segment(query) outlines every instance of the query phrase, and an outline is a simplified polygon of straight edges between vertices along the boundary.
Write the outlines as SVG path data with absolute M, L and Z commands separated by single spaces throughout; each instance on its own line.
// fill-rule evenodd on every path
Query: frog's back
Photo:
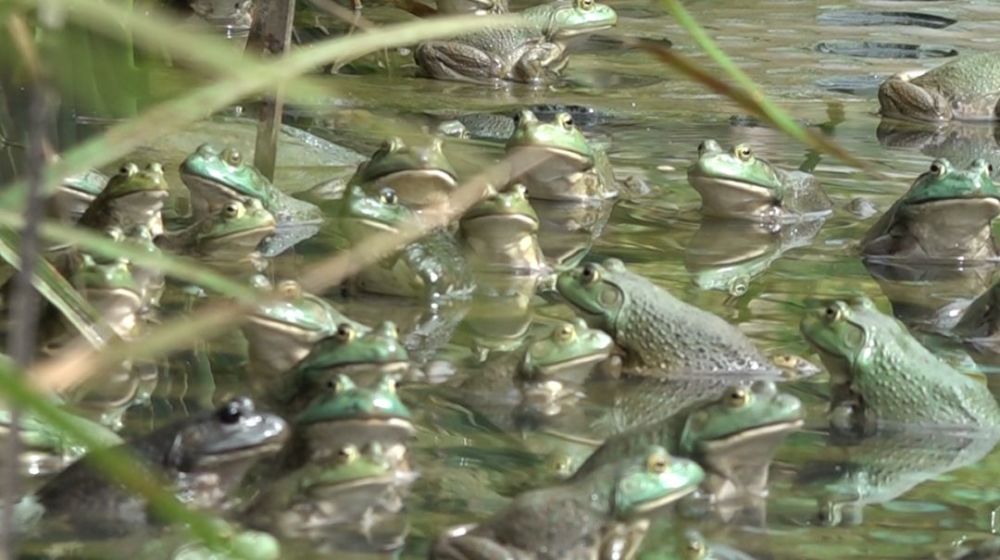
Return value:
M 955 98 L 966 98 L 974 96 L 982 96 L 1000 93 L 1000 53 L 990 52 L 966 56 L 938 67 L 912 80 L 915 85 L 934 88 Z

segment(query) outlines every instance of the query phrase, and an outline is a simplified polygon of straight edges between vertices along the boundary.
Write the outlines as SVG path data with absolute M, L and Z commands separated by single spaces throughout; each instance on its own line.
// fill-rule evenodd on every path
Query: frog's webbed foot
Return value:
M 493 82 L 503 77 L 503 66 L 500 61 L 480 49 L 460 43 L 445 41 L 428 41 L 417 46 L 414 52 L 415 60 L 425 74 L 434 78 L 460 81 L 483 82 Z
M 883 83 L 878 90 L 878 97 L 883 115 L 907 117 L 930 121 L 940 121 L 951 120 L 953 116 L 950 102 L 941 95 L 917 85 L 910 83 L 906 76 L 897 75 Z
M 536 83 L 544 81 L 551 76 L 557 74 L 566 64 L 565 49 L 562 45 L 555 43 L 539 43 L 525 52 L 510 71 L 510 78 L 524 83 Z

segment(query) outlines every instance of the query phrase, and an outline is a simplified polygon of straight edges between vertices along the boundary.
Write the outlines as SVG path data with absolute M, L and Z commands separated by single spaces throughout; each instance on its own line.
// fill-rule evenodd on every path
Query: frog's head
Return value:
M 385 321 L 369 332 L 361 334 L 349 323 L 341 323 L 334 334 L 319 341 L 302 361 L 296 369 L 300 385 L 306 390 L 336 385 L 342 373 L 350 371 L 380 371 L 386 374 L 405 371 L 409 366 L 409 356 L 405 346 L 401 343 L 395 323 Z
M 589 319 L 594 319 L 595 324 L 610 328 L 617 324 L 620 313 L 627 301 L 627 294 L 616 280 L 617 276 L 625 271 L 624 263 L 617 259 L 608 259 L 602 264 L 588 263 L 562 273 L 558 276 L 556 284 L 559 293 L 565 300 Z
M 929 169 L 918 177 L 901 200 L 906 205 L 932 205 L 956 200 L 976 201 L 980 204 L 1000 208 L 1000 192 L 990 178 L 993 168 L 985 159 L 977 159 L 965 170 L 955 169 L 947 159 L 939 158 L 932 162 Z
M 618 473 L 613 491 L 613 506 L 616 517 L 623 518 L 631 517 L 652 511 L 677 500 L 695 491 L 704 479 L 704 472 L 694 461 L 669 455 L 662 446 L 650 446 L 645 454 L 627 461 Z
M 617 13 L 610 6 L 600 3 L 595 0 L 563 0 L 565 1 L 550 2 L 521 12 L 522 16 L 536 23 L 550 41 L 563 41 L 580 35 L 604 30 L 615 26 L 617 22 Z
M 227 201 L 245 202 L 249 199 L 256 199 L 262 202 L 265 207 L 270 207 L 274 188 L 268 179 L 252 165 L 244 161 L 242 154 L 235 147 L 227 147 L 220 152 L 215 146 L 206 143 L 200 146 L 180 164 L 180 176 L 191 192 L 192 209 L 199 218 L 215 211 Z
M 570 114 L 565 112 L 556 113 L 553 122 L 542 122 L 529 110 L 523 110 L 515 116 L 515 129 L 507 144 L 508 151 L 515 149 L 536 152 L 546 156 L 530 173 L 537 175 L 540 167 L 544 169 L 547 176 L 561 177 L 593 167 L 595 160 L 595 151 L 574 123 Z
M 509 237 L 511 233 L 524 234 L 537 233 L 539 226 L 539 219 L 527 197 L 526 188 L 521 184 L 517 184 L 508 190 L 499 193 L 472 206 L 462 217 L 461 226 L 463 235 L 475 237 L 480 236 L 500 236 Z
M 562 371 L 582 369 L 589 371 L 594 365 L 608 358 L 614 346 L 614 340 L 601 330 L 589 328 L 584 321 L 579 319 L 573 322 L 565 322 L 556 326 L 548 337 L 534 342 L 529 347 L 522 364 L 522 372 L 527 378 L 538 379 L 561 377 Z
M 407 145 L 397 136 L 386 141 L 372 156 L 368 162 L 361 164 L 349 184 L 367 185 L 370 193 L 386 187 L 393 189 L 403 204 L 417 208 L 445 202 L 457 186 L 456 172 L 444 153 L 441 138 L 433 137 L 426 145 Z
M 140 170 L 138 166 L 133 163 L 125 163 L 117 174 L 111 177 L 104 189 L 97 197 L 92 206 L 106 204 L 113 205 L 117 213 L 134 217 L 132 221 L 140 221 L 141 216 L 149 217 L 160 212 L 166 199 L 169 195 L 168 186 L 163 174 L 162 166 L 158 163 L 149 163 L 145 169 Z
M 318 339 L 321 335 L 335 331 L 337 326 L 328 304 L 320 298 L 303 290 L 297 281 L 290 279 L 279 281 L 274 288 L 275 298 L 261 302 L 249 317 L 250 322 L 270 331 L 279 331 L 294 335 L 301 335 L 311 338 Z M 368 328 L 362 325 L 352 323 L 351 327 L 356 331 L 368 332 Z
M 276 221 L 257 199 L 248 199 L 246 203 L 233 200 L 223 205 L 219 211 L 208 219 L 202 222 L 196 235 L 196 245 L 200 253 L 208 255 L 234 254 L 244 256 L 255 250 L 263 239 L 274 233 L 276 226 Z
M 849 382 L 852 375 L 867 368 L 877 336 L 898 336 L 900 326 L 896 320 L 880 313 L 870 298 L 860 296 L 847 301 L 837 300 L 810 300 L 806 302 L 806 309 L 800 323 L 800 331 L 808 343 L 817 351 L 830 374 L 832 383 L 841 384 Z
M 387 187 L 380 188 L 376 194 L 369 194 L 360 186 L 349 187 L 340 206 L 340 226 L 351 239 L 361 238 L 376 232 L 388 232 L 397 233 L 400 224 L 413 217 L 413 212 L 407 207 L 401 204 L 396 192 L 392 189 Z
M 688 168 L 688 182 L 701 195 L 703 211 L 708 215 L 728 217 L 764 214 L 781 201 L 782 191 L 782 182 L 777 170 L 766 161 L 755 156 L 749 145 L 740 143 L 727 152 L 714 140 L 707 140 L 698 145 L 698 160 Z
M 709 474 L 706 484 L 716 498 L 725 499 L 728 492 L 752 493 L 761 496 L 766 490 L 769 463 L 776 449 L 789 433 L 802 427 L 804 413 L 801 403 L 796 397 L 778 392 L 774 382 L 761 380 L 748 386 L 734 386 L 726 390 L 720 398 L 699 407 L 688 415 L 681 432 L 679 445 L 685 455 L 697 458 Z

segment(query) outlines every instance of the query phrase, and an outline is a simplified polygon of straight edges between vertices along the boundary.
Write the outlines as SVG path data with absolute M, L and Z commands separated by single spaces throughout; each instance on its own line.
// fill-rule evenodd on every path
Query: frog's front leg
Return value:
M 510 78 L 521 82 L 532 83 L 544 81 L 551 74 L 556 74 L 566 65 L 565 49 L 561 44 L 544 42 L 533 45 L 524 52 L 510 71 Z
M 417 63 L 426 75 L 436 78 L 460 81 L 483 82 L 497 81 L 503 77 L 503 65 L 499 60 L 480 49 L 467 44 L 455 41 L 429 41 L 418 45 L 413 53 Z

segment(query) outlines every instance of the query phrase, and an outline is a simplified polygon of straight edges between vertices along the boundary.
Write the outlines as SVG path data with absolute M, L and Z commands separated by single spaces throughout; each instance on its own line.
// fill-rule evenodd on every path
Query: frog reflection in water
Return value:
M 434 40 L 419 44 L 414 52 L 415 61 L 425 74 L 434 78 L 478 82 L 505 80 L 520 82 L 538 82 L 560 72 L 568 62 L 565 41 L 572 37 L 609 28 L 617 24 L 617 15 L 612 8 L 591 0 L 574 0 L 547 3 L 521 13 L 528 22 L 520 25 L 492 28 L 447 40 Z
M 153 162 L 141 171 L 134 163 L 126 163 L 117 174 L 110 178 L 106 186 L 87 208 L 78 223 L 91 229 L 105 230 L 111 227 L 117 227 L 123 230 L 129 230 L 132 226 L 141 225 L 147 226 L 154 236 L 163 233 L 163 225 L 161 211 L 169 192 L 161 165 Z
M 702 197 L 702 212 L 710 216 L 756 220 L 772 223 L 780 223 L 784 221 L 824 217 L 831 212 L 833 205 L 813 175 L 799 171 L 784 171 L 755 156 L 747 144 L 736 145 L 731 151 L 724 151 L 715 140 L 707 140 L 698 145 L 698 160 L 688 168 L 688 182 Z
M 142 290 L 133 277 L 128 261 L 118 260 L 109 263 L 97 262 L 91 256 L 84 254 L 81 263 L 73 273 L 72 282 L 84 297 L 95 309 L 103 320 L 118 336 L 128 337 L 134 334 L 139 324 L 138 315 L 143 303 Z
M 607 464 L 576 480 L 521 494 L 508 506 L 482 524 L 460 526 L 445 531 L 433 545 L 429 558 L 437 560 L 500 560 L 512 558 L 529 558 L 540 560 L 598 559 L 604 560 L 633 558 L 638 551 L 649 523 L 643 516 L 694 491 L 705 475 L 697 464 L 686 459 L 672 457 L 661 447 L 652 446 L 641 455 Z
M 936 122 L 955 120 L 997 120 L 1000 116 L 997 107 L 1000 96 L 1000 57 L 994 51 L 961 57 L 933 69 L 902 72 L 891 77 L 880 86 L 878 94 L 882 116 Z
M 864 296 L 848 301 L 809 301 L 799 328 L 807 341 L 817 351 L 830 374 L 832 422 L 835 427 L 869 434 L 881 425 L 940 426 L 971 429 L 995 428 L 1000 425 L 1000 409 L 986 386 L 960 373 L 926 349 L 911 335 L 900 321 L 879 312 L 872 301 Z
M 590 263 L 558 275 L 557 286 L 560 295 L 593 325 L 612 334 L 618 344 L 626 353 L 625 367 L 632 372 L 666 375 L 673 373 L 727 371 L 750 371 L 763 372 L 775 369 L 746 336 L 719 317 L 682 302 L 640 275 L 628 271 L 619 259 L 607 259 L 602 265 Z
M 359 185 L 365 188 L 369 195 L 377 195 L 382 188 L 391 188 L 397 195 L 401 203 L 411 208 L 418 209 L 433 205 L 447 203 L 451 195 L 458 185 L 455 171 L 443 152 L 443 145 L 440 138 L 432 138 L 426 146 L 407 145 L 402 139 L 395 137 L 388 140 L 373 154 L 369 160 L 361 164 L 352 178 L 348 181 L 349 186 Z
M 976 160 L 965 171 L 954 169 L 946 159 L 937 159 L 931 165 L 929 170 L 918 177 L 910 188 L 872 227 L 861 241 L 862 250 L 866 256 L 886 256 L 907 259 L 990 259 L 999 256 L 991 226 L 992 222 L 1000 213 L 1000 191 L 991 180 L 992 166 L 983 160 Z
M 572 479 L 587 475 L 596 469 L 623 456 L 631 455 L 651 444 L 662 445 L 671 453 L 696 460 L 707 474 L 703 487 L 711 499 L 719 501 L 746 495 L 759 497 L 766 495 L 769 464 L 776 449 L 788 434 L 798 429 L 803 424 L 804 412 L 798 398 L 778 392 L 772 381 L 756 381 L 750 387 L 734 386 L 712 401 L 697 403 L 661 421 L 637 427 L 611 437 L 588 458 Z
M 163 476 L 179 499 L 195 508 L 215 508 L 220 506 L 239 482 L 248 468 L 261 457 L 277 452 L 288 437 L 287 423 L 277 416 L 258 412 L 250 399 L 243 397 L 230 400 L 216 410 L 172 423 L 124 445 L 120 450 L 130 453 Z M 45 484 L 37 494 L 48 519 L 64 521 L 83 530 L 98 532 L 125 532 L 154 521 L 144 498 L 132 494 L 119 484 L 108 479 L 84 459 L 75 463 Z
M 532 273 L 544 269 L 544 260 L 538 240 L 539 219 L 526 197 L 524 185 L 516 185 L 509 190 L 498 194 L 475 205 L 464 214 L 460 223 L 462 239 L 467 247 L 467 253 L 475 270 L 499 270 L 517 273 Z

